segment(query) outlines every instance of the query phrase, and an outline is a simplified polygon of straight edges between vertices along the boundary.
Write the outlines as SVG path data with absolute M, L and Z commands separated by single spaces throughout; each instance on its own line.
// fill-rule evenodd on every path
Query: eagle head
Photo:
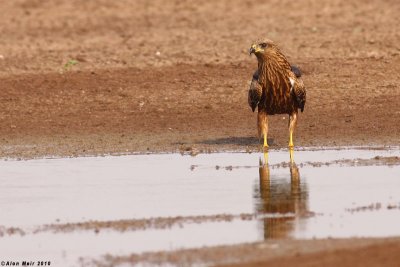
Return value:
M 260 55 L 265 55 L 270 49 L 276 47 L 276 45 L 271 40 L 267 39 L 262 39 L 252 44 L 249 50 L 249 55 L 254 54 L 258 57 L 262 56 Z

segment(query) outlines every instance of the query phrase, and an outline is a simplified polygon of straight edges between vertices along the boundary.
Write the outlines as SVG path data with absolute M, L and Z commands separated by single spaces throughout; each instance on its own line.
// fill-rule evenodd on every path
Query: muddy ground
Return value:
M 295 141 L 295 146 L 310 147 L 366 145 L 395 146 L 400 145 L 400 18 L 400 2 L 393 0 L 382 1 L 340 0 L 326 2 L 309 0 L 295 1 L 217 1 L 139 1 L 17 0 L 0 2 L 0 35 L 0 157 L 26 157 L 96 155 L 114 153 L 195 151 L 259 150 L 256 134 L 256 116 L 247 105 L 247 89 L 251 75 L 256 67 L 256 59 L 248 55 L 247 51 L 252 41 L 264 35 L 280 44 L 292 63 L 298 65 L 303 72 L 308 97 L 304 114 L 300 115 Z M 286 147 L 288 136 L 286 115 L 277 115 L 270 119 L 270 143 L 272 148 Z M 371 253 L 359 258 L 354 252 L 345 256 L 366 263 L 370 262 Z M 287 261 L 297 262 L 297 258 L 287 257 Z
M 163 253 L 146 253 L 139 255 L 132 255 L 128 257 L 116 257 L 108 256 L 106 262 L 99 262 L 99 266 L 111 266 L 115 264 L 130 262 L 145 262 L 151 264 L 158 264 L 166 262 L 179 266 L 189 266 L 194 263 L 215 262 L 221 267 L 233 266 L 240 267 L 267 266 L 280 266 L 284 267 L 289 266 L 311 267 L 324 266 L 333 267 L 338 266 L 351 267 L 366 266 L 377 267 L 384 266 L 393 267 L 397 266 L 400 259 L 398 252 L 400 248 L 400 242 L 398 238 L 393 238 L 389 239 L 332 239 L 322 240 L 294 241 L 290 242 L 279 240 L 250 244 L 227 246 L 221 246 L 212 248 L 192 249 Z M 225 263 L 221 262 L 223 257 Z

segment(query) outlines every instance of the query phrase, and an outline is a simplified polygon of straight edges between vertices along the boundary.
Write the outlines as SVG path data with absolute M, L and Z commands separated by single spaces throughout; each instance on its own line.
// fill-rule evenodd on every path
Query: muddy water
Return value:
M 259 162 L 265 160 L 261 154 L 233 153 L 202 154 L 194 157 L 176 154 L 73 158 L 69 159 L 46 159 L 23 161 L 0 161 L 0 234 L 0 255 L 17 260 L 22 256 L 33 257 L 39 255 L 45 259 L 71 266 L 76 265 L 78 258 L 97 258 L 104 254 L 123 255 L 142 252 L 249 242 L 275 238 L 293 238 L 300 239 L 332 237 L 379 237 L 400 235 L 400 174 L 399 149 L 384 150 L 358 149 L 332 150 L 304 150 L 295 152 L 295 164 L 288 164 L 289 156 L 288 151 L 270 151 L 267 165 Z M 10 227 L 18 227 L 25 235 L 5 233 Z M 176 219 L 167 219 L 176 216 L 183 217 Z

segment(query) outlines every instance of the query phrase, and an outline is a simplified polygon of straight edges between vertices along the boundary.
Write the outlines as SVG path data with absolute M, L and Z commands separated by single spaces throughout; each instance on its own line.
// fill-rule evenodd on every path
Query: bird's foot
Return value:
M 293 139 L 293 135 L 291 131 L 290 133 L 289 140 L 289 144 L 288 145 L 289 149 L 293 149 L 294 147 Z
M 266 144 L 263 145 L 261 150 L 263 151 L 261 152 L 267 153 L 269 149 L 269 146 Z

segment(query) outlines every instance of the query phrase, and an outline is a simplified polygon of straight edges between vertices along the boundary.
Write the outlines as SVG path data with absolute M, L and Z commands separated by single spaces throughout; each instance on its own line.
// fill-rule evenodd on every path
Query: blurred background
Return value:
M 141 68 L 165 66 L 182 63 L 196 64 L 201 63 L 219 64 L 224 63 L 238 63 L 250 61 L 247 50 L 252 41 L 265 36 L 280 44 L 287 54 L 299 60 L 310 58 L 385 58 L 400 55 L 400 46 L 398 42 L 400 37 L 399 22 L 400 6 L 396 0 L 377 1 L 343 0 L 324 1 L 312 0 L 291 1 L 287 0 L 253 1 L 226 0 L 220 1 L 137 1 L 121 0 L 117 1 L 97 0 L 82 1 L 76 0 L 21 0 L 7 1 L 1 0 L 0 5 L 1 14 L 0 21 L 0 74 L 39 71 L 58 71 L 73 58 L 80 63 L 73 69 L 124 67 L 128 66 Z

